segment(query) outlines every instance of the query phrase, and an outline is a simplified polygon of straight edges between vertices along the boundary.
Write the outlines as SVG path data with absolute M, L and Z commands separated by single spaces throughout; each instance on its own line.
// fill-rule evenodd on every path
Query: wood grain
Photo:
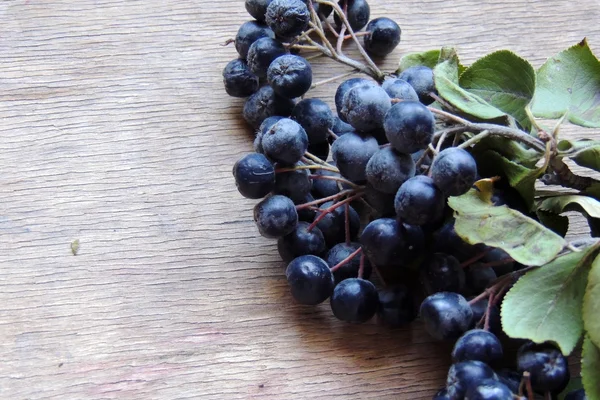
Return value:
M 7 0 L 0 2 L 0 355 L 0 398 L 7 399 L 428 399 L 442 385 L 448 362 L 449 346 L 432 343 L 417 323 L 409 329 L 390 331 L 373 324 L 350 326 L 334 321 L 326 304 L 311 310 L 292 304 L 274 243 L 258 236 L 250 216 L 254 202 L 240 198 L 230 173 L 233 162 L 251 148 L 251 133 L 239 116 L 242 101 L 225 96 L 221 81 L 221 68 L 236 55 L 232 46 L 221 46 L 247 18 L 242 1 L 170 0 Z M 456 44 L 466 64 L 495 49 L 510 48 L 539 66 L 546 58 L 586 37 L 596 53 L 600 53 L 600 1 L 530 1 L 371 1 L 372 16 L 392 16 L 403 28 L 403 43 L 383 64 L 390 71 L 401 53 Z M 318 80 L 346 70 L 322 58 L 314 62 Z M 320 88 L 313 94 L 331 101 L 335 83 Z M 78 238 L 81 245 L 76 257 L 69 245 Z

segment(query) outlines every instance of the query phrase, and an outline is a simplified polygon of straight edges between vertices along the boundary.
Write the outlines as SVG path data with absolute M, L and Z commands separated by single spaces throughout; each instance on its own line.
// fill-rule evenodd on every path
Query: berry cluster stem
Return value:
M 311 231 L 315 227 L 316 227 L 318 223 L 324 219 L 326 215 L 332 212 L 338 208 L 359 198 L 364 194 L 361 192 L 353 195 L 349 197 L 342 201 L 336 203 L 324 210 L 321 210 L 321 214 L 315 218 L 315 219 L 307 229 L 307 231 Z
M 336 271 L 342 267 L 343 266 L 347 264 L 351 261 L 358 255 L 362 253 L 362 247 L 360 247 L 352 253 L 347 257 L 334 266 L 329 269 L 332 273 Z

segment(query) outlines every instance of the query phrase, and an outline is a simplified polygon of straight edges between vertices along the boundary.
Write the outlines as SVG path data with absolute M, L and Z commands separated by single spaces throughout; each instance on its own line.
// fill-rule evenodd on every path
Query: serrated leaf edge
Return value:
M 582 258 L 573 269 L 565 281 L 566 282 L 571 280 L 574 274 L 589 257 L 593 255 L 594 259 L 600 250 L 600 241 L 586 250 L 590 252 Z M 526 276 L 527 274 L 521 277 L 506 294 L 500 308 L 501 308 L 501 323 L 504 327 L 505 312 L 504 314 L 505 304 L 504 300 L 519 287 L 520 282 L 522 282 L 522 278 Z M 510 338 L 526 339 L 531 340 L 536 343 L 542 343 L 547 340 L 536 340 L 532 338 L 519 335 L 520 336 L 510 336 L 507 331 L 506 333 Z M 555 296 L 542 322 L 544 322 L 547 317 L 556 304 L 556 296 Z M 575 349 L 576 344 L 567 351 L 561 347 L 559 343 L 556 343 L 563 353 L 567 355 L 571 353 Z M 538 267 L 533 271 L 537 271 L 545 266 Z M 539 326 L 534 329 L 537 331 Z M 552 262 L 556 261 L 556 257 Z M 583 326 L 583 320 L 582 322 L 582 328 Z M 582 332 L 583 334 L 583 327 Z

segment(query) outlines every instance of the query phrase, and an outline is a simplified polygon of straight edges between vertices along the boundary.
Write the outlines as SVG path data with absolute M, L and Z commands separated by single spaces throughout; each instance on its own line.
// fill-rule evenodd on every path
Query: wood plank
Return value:
M 371 323 L 358 327 L 335 322 L 326 303 L 313 310 L 292 304 L 274 242 L 258 236 L 250 216 L 254 202 L 239 197 L 231 175 L 232 163 L 251 148 L 251 133 L 239 116 L 242 100 L 227 97 L 221 85 L 221 70 L 236 54 L 232 46 L 221 46 L 247 18 L 242 1 L 158 0 L 8 0 L 0 3 L 0 200 L 0 397 L 8 399 L 332 399 L 427 399 L 442 385 L 449 359 L 449 345 L 432 343 L 418 325 L 392 332 Z M 543 60 L 587 36 L 594 51 L 600 54 L 600 1 L 524 1 L 371 1 L 372 17 L 387 15 L 401 23 L 403 43 L 382 65 L 390 72 L 402 53 L 455 44 L 466 63 L 496 49 L 509 48 L 540 66 Z M 317 81 L 347 69 L 321 58 L 313 63 Z M 335 83 L 314 90 L 331 104 Z M 81 244 L 76 257 L 69 246 L 77 238 Z

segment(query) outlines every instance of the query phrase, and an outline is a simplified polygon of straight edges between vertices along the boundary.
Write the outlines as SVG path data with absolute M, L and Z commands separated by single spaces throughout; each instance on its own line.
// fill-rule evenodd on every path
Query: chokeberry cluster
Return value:
M 406 326 L 419 316 L 427 332 L 436 340 L 455 341 L 447 383 L 433 399 L 508 400 L 534 392 L 553 395 L 563 390 L 571 377 L 565 358 L 553 344 L 522 344 L 515 363 L 504 356 L 498 304 L 523 267 L 501 249 L 468 244 L 455 232 L 452 212 L 447 205 L 447 197 L 465 195 L 481 176 L 469 146 L 459 134 L 453 140 L 444 133 L 449 125 L 444 112 L 431 105 L 437 98 L 431 67 L 421 66 L 410 67 L 397 76 L 381 74 L 369 56 L 382 57 L 393 51 L 400 41 L 400 26 L 386 17 L 370 19 L 370 8 L 365 0 L 341 0 L 338 4 L 323 0 L 245 0 L 246 9 L 254 19 L 241 25 L 234 40 L 239 56 L 223 69 L 224 86 L 229 96 L 246 97 L 242 115 L 255 132 L 254 151 L 236 162 L 232 170 L 238 190 L 246 198 L 262 200 L 254 207 L 254 219 L 260 235 L 277 240 L 277 249 L 287 266 L 285 273 L 293 300 L 309 307 L 328 301 L 335 318 L 351 323 L 363 323 L 374 318 L 390 327 Z M 305 97 L 313 85 L 311 64 L 301 53 L 316 50 L 371 76 L 341 81 L 330 100 Z M 340 52 L 341 44 L 352 38 L 366 54 L 368 65 L 359 64 Z M 499 185 L 495 190 L 493 201 L 518 208 L 511 187 Z M 326 43 L 327 34 L 338 47 Z

